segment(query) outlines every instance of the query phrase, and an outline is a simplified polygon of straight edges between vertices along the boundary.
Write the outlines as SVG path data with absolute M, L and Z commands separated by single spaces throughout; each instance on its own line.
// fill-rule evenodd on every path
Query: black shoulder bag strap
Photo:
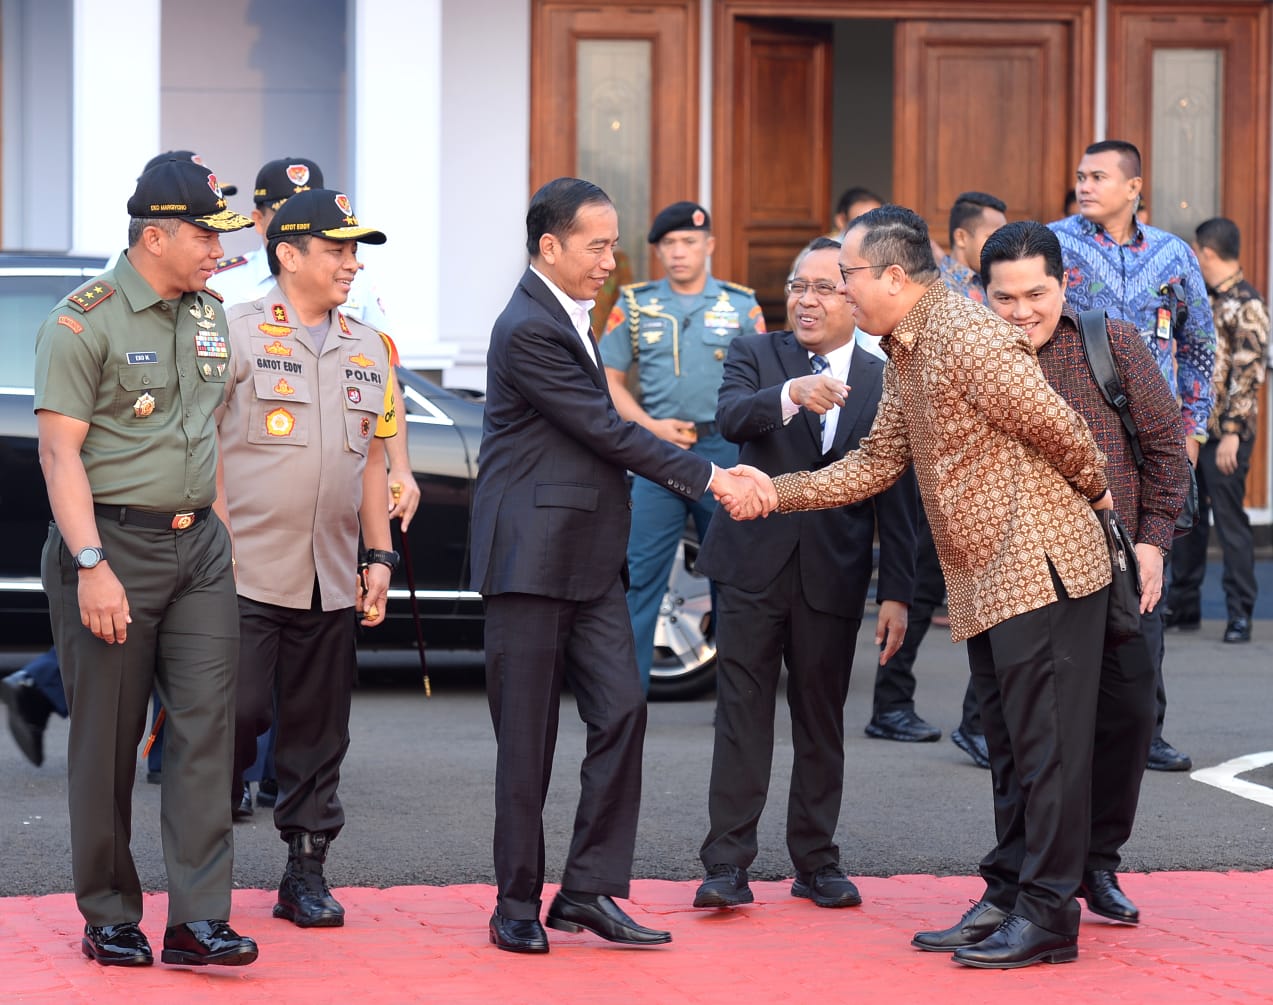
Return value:
M 1117 410 L 1127 434 L 1137 469 L 1144 465 L 1144 455 L 1139 442 L 1138 430 L 1131 415 L 1128 401 L 1115 367 L 1107 329 L 1107 316 L 1104 310 L 1089 310 L 1080 313 L 1078 318 L 1085 356 L 1096 382 L 1107 402 Z

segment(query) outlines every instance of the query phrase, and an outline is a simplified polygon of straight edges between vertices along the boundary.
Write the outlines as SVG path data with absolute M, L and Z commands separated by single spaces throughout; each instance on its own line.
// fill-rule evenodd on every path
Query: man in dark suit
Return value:
M 776 502 L 766 476 L 755 471 L 756 485 L 621 419 L 613 407 L 588 320 L 593 301 L 616 263 L 618 215 L 604 191 L 585 181 L 563 177 L 547 184 L 533 196 L 527 216 L 527 249 L 532 261 L 492 331 L 483 435 L 471 526 L 472 584 L 486 599 L 485 645 L 488 697 L 498 744 L 494 857 L 498 896 L 489 937 L 501 950 L 546 953 L 549 945 L 539 919 L 545 860 L 542 811 L 549 785 L 563 681 L 569 684 L 588 732 L 580 802 L 560 891 L 547 912 L 548 927 L 570 932 L 586 929 L 611 941 L 640 945 L 667 943 L 671 935 L 635 924 L 610 898 L 628 896 L 639 804 L 646 711 L 625 599 L 625 558 L 630 520 L 627 468 L 692 500 L 710 490 L 758 515 Z
M 834 839 L 843 790 L 843 713 L 855 645 L 870 582 L 877 525 L 880 541 L 878 645 L 882 643 L 881 665 L 896 652 L 905 634 L 915 568 L 917 490 L 909 472 L 877 497 L 849 506 L 741 523 L 723 519 L 711 524 L 696 567 L 718 583 L 718 700 L 709 802 L 710 830 L 699 853 L 708 873 L 694 900 L 695 907 L 731 907 L 753 901 L 746 870 L 757 854 L 757 824 L 766 800 L 772 760 L 776 692 L 784 659 L 787 665 L 794 759 L 787 820 L 787 845 L 797 875 L 791 893 L 828 909 L 861 904 L 857 888 L 845 876 Z M 789 331 L 737 337 L 729 347 L 716 418 L 725 438 L 742 444 L 740 459 L 770 474 L 821 467 L 842 457 L 870 430 L 882 390 L 883 360 L 855 346 L 852 309 L 838 293 L 840 242 L 819 237 L 797 259 L 786 287 Z

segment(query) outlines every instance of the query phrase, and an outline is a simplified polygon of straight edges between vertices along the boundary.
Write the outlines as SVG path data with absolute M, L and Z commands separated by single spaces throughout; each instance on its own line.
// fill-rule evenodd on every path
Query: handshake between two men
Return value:
M 772 481 L 766 473 L 750 465 L 740 464 L 730 469 L 716 468 L 709 489 L 734 520 L 748 520 L 768 515 L 778 506 L 778 497 Z

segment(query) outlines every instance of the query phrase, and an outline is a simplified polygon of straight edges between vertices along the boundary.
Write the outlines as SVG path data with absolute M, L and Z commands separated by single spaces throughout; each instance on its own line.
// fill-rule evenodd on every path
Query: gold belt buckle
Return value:
M 191 511 L 175 513 L 170 527 L 175 530 L 184 530 L 189 528 L 195 521 L 195 514 Z

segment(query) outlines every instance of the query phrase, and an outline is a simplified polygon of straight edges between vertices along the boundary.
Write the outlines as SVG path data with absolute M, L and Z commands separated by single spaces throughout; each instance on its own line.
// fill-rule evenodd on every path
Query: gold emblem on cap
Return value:
M 149 392 L 145 392 L 136 400 L 133 406 L 135 416 L 141 418 L 150 416 L 154 411 L 156 402 L 154 398 Z

